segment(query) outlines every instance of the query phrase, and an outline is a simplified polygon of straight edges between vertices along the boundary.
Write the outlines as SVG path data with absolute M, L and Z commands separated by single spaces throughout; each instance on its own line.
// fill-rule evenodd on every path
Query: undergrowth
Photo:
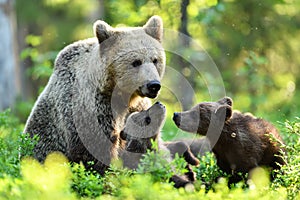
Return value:
M 215 158 L 211 152 L 200 158 L 200 166 L 193 168 L 197 175 L 197 180 L 192 187 L 176 189 L 169 180 L 174 173 L 181 174 L 185 172 L 185 161 L 177 156 L 172 163 L 165 162 L 164 156 L 157 152 L 149 151 L 145 156 L 137 170 L 133 171 L 122 167 L 122 164 L 118 161 L 113 162 L 109 169 L 104 176 L 100 176 L 97 172 L 85 169 L 81 163 L 74 163 L 70 164 L 63 155 L 56 153 L 50 154 L 47 158 L 45 162 L 41 164 L 32 158 L 32 149 L 37 139 L 32 139 L 26 134 L 22 134 L 23 126 L 7 111 L 0 113 L 0 199 L 147 199 L 243 199 L 299 199 L 300 181 L 299 177 L 300 159 L 300 119 L 296 117 L 295 121 L 289 121 L 283 122 L 285 128 L 283 133 L 287 141 L 286 146 L 287 152 L 284 158 L 287 164 L 279 171 L 277 176 L 274 180 L 270 181 L 268 172 L 261 168 L 255 169 L 250 176 L 240 183 L 234 185 L 228 186 L 228 179 L 231 176 L 223 172 L 217 167 Z

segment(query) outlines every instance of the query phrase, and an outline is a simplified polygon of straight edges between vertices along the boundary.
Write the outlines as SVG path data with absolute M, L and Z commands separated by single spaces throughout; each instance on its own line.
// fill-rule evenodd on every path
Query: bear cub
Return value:
M 260 118 L 257 118 L 249 114 L 244 114 L 240 112 L 232 110 L 233 99 L 225 97 L 216 102 L 204 102 L 199 104 L 187 111 L 183 112 L 174 113 L 173 120 L 178 127 L 182 130 L 206 136 L 216 157 L 218 166 L 225 172 L 235 174 L 239 172 L 245 173 L 258 166 L 266 166 L 275 169 L 279 169 L 281 165 L 285 164 L 281 156 L 284 151 L 284 149 L 280 146 L 283 141 L 275 127 L 270 123 Z
M 123 150 L 119 154 L 124 166 L 132 169 L 136 169 L 138 165 L 140 160 L 147 151 L 148 150 L 154 150 L 152 147 L 152 141 L 157 142 L 158 144 L 158 151 L 163 151 L 167 153 L 165 159 L 170 162 L 174 157 L 177 152 L 179 156 L 183 156 L 188 163 L 194 165 L 198 165 L 199 161 L 192 153 L 187 145 L 183 142 L 172 142 L 164 143 L 160 136 L 160 132 L 165 120 L 166 115 L 166 111 L 165 106 L 158 102 L 151 107 L 147 110 L 142 111 L 133 113 L 129 115 L 126 121 L 124 129 L 121 131 L 120 136 L 125 142 L 123 145 Z M 188 172 L 185 177 L 175 175 L 170 179 L 175 183 L 175 187 L 181 187 L 195 180 L 194 174 L 191 169 L 189 165 L 187 165 Z

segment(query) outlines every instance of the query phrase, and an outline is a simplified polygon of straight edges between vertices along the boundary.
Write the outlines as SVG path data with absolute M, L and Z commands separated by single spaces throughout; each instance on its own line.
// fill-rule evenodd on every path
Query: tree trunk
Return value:
M 184 76 L 184 73 L 182 73 L 178 81 L 179 89 L 180 89 L 179 93 L 180 100 L 184 111 L 185 110 L 190 109 L 190 108 L 193 103 L 194 91 L 190 89 L 190 87 L 194 88 L 194 85 L 193 74 L 190 74 L 188 77 Z M 180 48 L 185 49 L 189 48 L 190 44 L 190 35 L 187 30 L 188 20 L 187 6 L 190 4 L 189 0 L 182 0 L 181 5 L 181 18 L 179 30 L 180 33 L 185 35 L 187 37 L 179 37 L 179 42 Z M 179 69 L 183 70 L 180 72 L 183 72 L 185 68 L 193 67 L 182 57 L 179 57 L 177 62 L 178 62 Z M 187 79 L 190 85 L 184 84 L 180 84 L 187 80 L 185 79 Z
M 14 29 L 15 31 L 15 17 L 13 7 L 13 0 L 0 0 L 0 34 L 1 38 L 0 43 L 0 51 L 1 49 L 0 58 L 0 111 L 13 105 L 16 99 L 16 98 L 20 91 L 20 79 L 19 74 L 20 76 L 19 70 L 17 66 L 17 53 L 16 46 L 17 44 Z

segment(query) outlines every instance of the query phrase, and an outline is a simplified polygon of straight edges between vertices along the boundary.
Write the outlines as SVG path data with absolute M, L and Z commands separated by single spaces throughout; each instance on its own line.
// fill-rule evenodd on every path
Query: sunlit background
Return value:
M 31 109 L 38 95 L 46 84 L 53 68 L 53 62 L 58 52 L 65 46 L 77 40 L 93 37 L 92 25 L 97 19 L 101 19 L 113 26 L 142 26 L 151 15 L 160 15 L 164 23 L 164 28 L 174 30 L 189 36 L 199 44 L 213 60 L 221 74 L 227 95 L 234 99 L 234 108 L 246 112 L 251 112 L 257 116 L 268 119 L 278 126 L 277 121 L 282 121 L 299 116 L 300 106 L 300 66 L 300 1 L 292 0 L 253 0 L 249 1 L 229 0 L 158 0 L 154 1 L 142 0 L 119 1 L 113 0 L 17 0 L 9 2 L 4 13 L 8 13 L 10 23 L 14 34 L 9 34 L 14 46 L 14 73 L 0 75 L 0 80 L 6 78 L 14 82 L 15 94 L 4 104 L 4 95 L 0 100 L 0 109 L 11 107 L 14 113 L 24 122 L 28 116 Z M 171 120 L 173 112 L 187 109 L 201 101 L 218 100 L 212 98 L 208 91 L 208 87 L 200 74 L 194 73 L 191 65 L 180 56 L 167 52 L 167 65 L 180 72 L 194 90 L 196 97 L 185 93 L 186 88 L 178 87 L 177 94 L 185 97 L 181 103 L 167 87 L 163 87 L 158 100 L 167 105 L 168 117 L 164 130 L 164 138 L 169 139 L 177 136 L 177 130 Z M 194 48 L 190 41 L 183 41 L 178 37 L 179 42 L 184 50 L 183 54 L 187 54 Z M 165 81 L 169 84 L 180 85 L 181 78 L 167 79 L 171 76 L 167 76 Z M 1 84 L 3 95 L 12 92 L 2 80 Z

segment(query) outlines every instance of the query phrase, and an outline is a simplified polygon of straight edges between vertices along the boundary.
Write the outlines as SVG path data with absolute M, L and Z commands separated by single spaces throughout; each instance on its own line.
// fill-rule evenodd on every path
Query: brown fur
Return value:
M 160 82 L 163 76 L 165 68 L 165 54 L 161 44 L 163 31 L 161 18 L 153 15 L 143 27 L 127 28 L 113 28 L 103 21 L 97 21 L 94 25 L 94 31 L 95 37 L 73 43 L 65 47 L 57 56 L 53 73 L 50 78 L 48 83 L 36 102 L 26 123 L 24 132 L 39 136 L 39 140 L 34 149 L 34 157 L 42 162 L 51 151 L 61 151 L 70 161 L 87 163 L 91 161 L 95 162 L 93 168 L 102 173 L 110 163 L 112 158 L 116 158 L 119 148 L 119 135 L 127 115 L 131 112 L 147 109 L 150 105 L 149 99 L 144 97 L 155 98 L 160 90 Z
M 190 147 L 186 142 L 182 141 L 173 141 L 169 142 L 165 142 L 163 143 L 170 152 L 173 159 L 174 158 L 176 153 L 180 156 L 184 158 L 188 164 L 195 165 L 195 166 L 199 165 L 199 160 L 194 156 L 198 154 L 194 154 L 191 150 Z
M 188 146 L 192 154 L 196 156 L 203 156 L 207 153 L 205 152 L 211 152 L 211 150 L 212 150 L 209 142 L 207 138 L 205 137 L 200 137 L 202 138 L 186 139 L 181 139 L 174 141 L 177 142 L 181 142 L 185 143 L 186 146 Z
M 148 109 L 140 112 L 136 112 L 131 114 L 127 119 L 123 130 L 120 135 L 122 139 L 126 141 L 124 144 L 124 150 L 120 152 L 120 157 L 123 161 L 123 165 L 128 168 L 136 169 L 140 161 L 140 160 L 147 151 L 152 149 L 152 141 L 158 143 L 158 151 L 162 151 L 165 152 L 165 159 L 170 162 L 175 155 L 177 153 L 185 158 L 187 162 L 193 165 L 198 165 L 199 161 L 191 152 L 188 146 L 183 142 L 172 142 L 164 143 L 161 139 L 160 135 L 160 131 L 164 123 L 165 117 L 165 107 L 158 102 Z M 188 172 L 187 172 L 186 176 L 181 176 L 175 175 L 170 179 L 175 183 L 175 187 L 181 187 L 195 180 L 194 174 L 190 167 L 187 165 Z
M 200 134 L 206 136 L 212 146 L 212 150 L 216 156 L 218 166 L 223 170 L 229 173 L 242 172 L 248 172 L 252 169 L 258 166 L 268 166 L 277 169 L 284 163 L 283 159 L 279 157 L 284 149 L 281 148 L 282 139 L 274 126 L 265 120 L 235 111 L 234 113 L 232 110 L 232 101 L 228 96 L 216 102 L 208 102 L 200 103 L 191 109 L 187 111 L 179 113 L 174 113 L 173 119 L 177 126 L 183 130 Z M 271 136 L 277 139 L 277 141 L 271 141 Z

